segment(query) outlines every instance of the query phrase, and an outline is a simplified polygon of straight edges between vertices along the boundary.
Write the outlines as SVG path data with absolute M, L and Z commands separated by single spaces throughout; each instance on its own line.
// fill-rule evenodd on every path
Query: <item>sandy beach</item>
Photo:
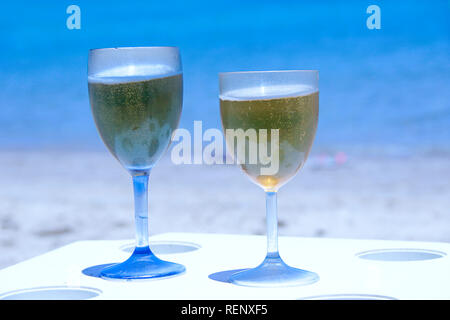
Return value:
M 433 241 L 450 241 L 450 183 L 449 151 L 436 150 L 382 153 L 367 151 L 347 151 L 348 160 L 342 165 L 325 165 L 320 151 L 313 151 L 304 169 L 292 180 L 280 190 L 278 199 L 280 235 L 326 237 Z M 93 239 L 134 239 L 134 228 L 131 180 L 127 173 L 107 151 L 0 151 L 0 251 L 0 269 L 74 241 Z M 263 191 L 249 181 L 236 166 L 173 165 L 166 156 L 153 170 L 150 180 L 150 234 L 178 232 L 265 234 L 265 204 Z

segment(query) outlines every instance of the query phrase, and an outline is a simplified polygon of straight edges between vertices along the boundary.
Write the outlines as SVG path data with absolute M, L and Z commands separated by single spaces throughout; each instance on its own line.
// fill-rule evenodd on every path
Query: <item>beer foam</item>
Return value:
M 318 89 L 311 86 L 305 85 L 272 85 L 270 86 L 260 86 L 237 89 L 228 91 L 221 94 L 220 97 L 221 100 L 229 100 L 233 101 L 248 100 L 259 100 L 280 98 L 291 97 L 295 97 L 307 95 L 318 91 Z
M 114 83 L 132 82 L 165 77 L 181 73 L 176 71 L 171 67 L 166 65 L 158 64 L 154 64 L 152 65 L 133 65 L 123 66 L 107 69 L 97 73 L 88 76 L 88 82 Z

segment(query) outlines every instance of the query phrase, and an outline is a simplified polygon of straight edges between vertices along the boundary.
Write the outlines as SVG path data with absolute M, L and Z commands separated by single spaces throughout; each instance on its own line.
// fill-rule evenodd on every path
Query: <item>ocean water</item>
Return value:
M 236 0 L 220 1 L 51 1 L 29 2 L 19 0 L 2 4 L 0 12 L 0 148 L 101 148 L 102 144 L 95 127 L 90 110 L 87 88 L 87 55 L 90 48 L 125 46 L 179 46 L 181 51 L 184 75 L 184 104 L 180 127 L 192 130 L 194 120 L 203 120 L 203 128 L 220 128 L 217 72 L 246 70 L 317 69 L 320 73 L 320 118 L 315 146 L 347 145 L 400 145 L 408 148 L 425 147 L 450 147 L 450 1 L 240 1 Z M 66 26 L 66 7 L 75 3 L 81 8 L 81 30 L 69 30 Z M 368 30 L 366 7 L 376 3 L 381 9 L 381 30 Z

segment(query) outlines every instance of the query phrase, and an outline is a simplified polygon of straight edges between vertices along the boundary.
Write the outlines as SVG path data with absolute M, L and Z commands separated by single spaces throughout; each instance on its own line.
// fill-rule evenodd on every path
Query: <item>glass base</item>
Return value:
M 149 247 L 137 247 L 131 256 L 124 262 L 107 267 L 100 272 L 100 277 L 105 279 L 124 280 L 147 279 L 166 277 L 174 276 L 181 273 L 185 272 L 185 267 L 182 265 L 162 260 L 156 257 L 151 251 Z
M 318 281 L 319 277 L 316 273 L 291 267 L 284 263 L 280 256 L 277 254 L 272 256 L 268 255 L 263 262 L 258 267 L 235 273 L 230 277 L 229 282 L 237 285 L 255 287 L 274 287 L 299 286 L 311 284 Z

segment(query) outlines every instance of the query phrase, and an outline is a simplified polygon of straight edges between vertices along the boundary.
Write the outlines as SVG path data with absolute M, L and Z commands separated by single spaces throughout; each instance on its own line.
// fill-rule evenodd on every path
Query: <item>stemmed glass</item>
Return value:
M 161 260 L 155 256 L 149 248 L 148 235 L 148 182 L 150 171 L 165 152 L 169 145 L 173 131 L 177 128 L 181 114 L 183 89 L 182 69 L 179 51 L 177 47 L 127 47 L 119 48 L 94 49 L 89 52 L 88 73 L 89 98 L 94 119 L 102 140 L 113 155 L 132 176 L 134 191 L 136 238 L 136 248 L 127 261 L 104 268 L 99 275 L 103 278 L 118 279 L 141 279 L 171 276 L 184 272 L 186 267 L 178 264 Z
M 221 119 L 226 138 L 228 151 L 239 164 L 241 168 L 251 180 L 264 189 L 266 196 L 267 250 L 266 258 L 258 267 L 238 272 L 231 276 L 230 282 L 238 285 L 266 287 L 304 285 L 318 281 L 319 277 L 316 273 L 291 267 L 284 263 L 278 252 L 277 211 L 277 190 L 294 176 L 305 163 L 314 139 L 318 121 L 318 70 L 297 70 L 290 71 L 231 72 L 219 74 Z

